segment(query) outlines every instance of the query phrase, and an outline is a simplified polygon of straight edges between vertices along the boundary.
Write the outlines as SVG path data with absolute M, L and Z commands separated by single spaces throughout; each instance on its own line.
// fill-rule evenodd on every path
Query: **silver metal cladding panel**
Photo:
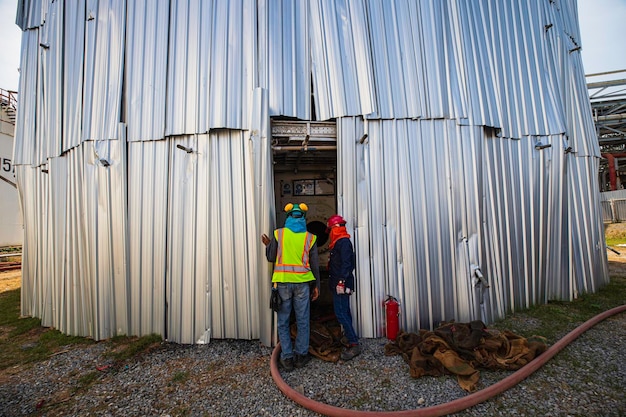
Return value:
M 183 1 L 176 1 L 171 4 L 167 80 L 166 135 L 196 134 L 200 118 L 206 116 L 199 112 L 201 100 L 209 100 L 210 94 L 209 87 L 211 52 L 211 17 L 213 2 L 206 2 L 202 3 Z
M 486 141 L 486 153 L 483 161 L 485 168 L 485 188 L 487 204 L 485 218 L 493 260 L 487 271 L 490 276 L 501 277 L 493 280 L 492 303 L 498 306 L 498 311 L 507 312 L 519 310 L 554 299 L 570 299 L 574 293 L 569 281 L 570 268 L 568 248 L 570 237 L 567 213 L 567 195 L 564 189 L 566 174 L 561 136 L 540 137 L 541 142 L 552 147 L 538 149 L 528 140 L 515 140 L 492 137 Z
M 265 346 L 272 346 L 278 343 L 274 323 L 275 315 L 268 310 L 270 294 L 270 285 L 272 273 L 272 264 L 268 262 L 265 256 L 265 247 L 259 244 L 260 235 L 264 233 L 268 234 L 275 229 L 275 221 L 276 217 L 274 189 L 274 176 L 272 158 L 268 92 L 266 89 L 256 88 L 253 95 L 251 125 L 249 136 L 251 148 L 251 155 L 254 172 L 254 209 L 246 212 L 254 215 L 253 224 L 257 226 L 257 231 L 248 233 L 247 237 L 250 241 L 250 247 L 256 249 L 256 265 L 250 274 L 257 276 L 258 284 L 258 295 L 259 339 Z
M 271 0 L 266 2 L 259 2 L 258 6 L 258 86 L 268 90 L 270 115 L 281 115 L 295 117 L 306 120 L 311 118 L 311 49 L 309 39 L 309 2 L 295 1 Z
M 568 188 L 569 198 L 568 211 L 571 227 L 571 238 L 570 255 L 573 263 L 571 280 L 576 292 L 575 295 L 596 291 L 603 286 L 609 283 L 610 277 L 609 275 L 605 237 L 603 224 L 600 218 L 602 212 L 600 207 L 600 200 L 597 183 L 598 159 L 591 157 L 577 157 L 573 154 L 569 154 L 568 162 L 571 174 L 571 180 Z
M 214 128 L 228 128 L 241 129 L 248 125 L 249 107 L 255 80 L 255 72 L 256 8 L 253 0 L 198 2 L 174 1 L 171 9 L 167 85 L 166 135 L 205 133 Z
M 547 55 L 549 62 L 545 73 L 554 87 L 559 118 L 566 127 L 568 144 L 578 156 L 600 156 L 599 144 L 596 138 L 596 132 L 590 108 L 589 95 L 583 70 L 581 52 L 581 44 L 575 5 L 571 2 L 552 2 L 544 4 L 547 23 L 546 27 Z
M 155 333 L 165 336 L 165 298 L 167 238 L 167 208 L 168 204 L 169 152 L 170 144 L 165 140 L 159 141 L 133 142 L 128 143 L 128 251 L 130 322 L 130 334 L 142 336 Z
M 339 210 L 348 218 L 348 226 L 353 228 L 353 237 L 357 251 L 357 296 L 354 301 L 360 334 L 364 337 L 381 337 L 384 331 L 384 301 L 387 295 L 392 295 L 401 301 L 402 328 L 414 331 L 420 328 L 431 328 L 439 322 L 453 318 L 482 319 L 470 274 L 472 264 L 481 265 L 480 183 L 473 182 L 479 179 L 480 169 L 474 161 L 463 158 L 465 152 L 480 154 L 480 146 L 461 140 L 467 137 L 481 138 L 480 127 L 461 127 L 451 120 L 412 121 L 408 120 L 368 121 L 364 124 L 357 119 L 347 118 L 338 120 L 338 154 L 340 171 Z M 366 131 L 368 135 L 362 144 L 360 139 Z M 460 168 L 452 164 L 465 164 Z
M 45 175 L 40 168 L 36 168 L 26 165 L 16 165 L 15 170 L 24 225 L 24 236 L 22 252 L 22 276 L 20 297 L 21 301 L 20 315 L 25 317 L 34 316 L 39 310 L 35 307 L 34 303 L 38 296 L 37 289 L 37 281 L 41 279 L 41 274 L 37 274 L 37 268 L 41 265 L 42 261 L 38 256 L 39 243 L 45 240 L 41 237 L 46 235 L 38 219 L 45 218 L 42 209 L 47 206 L 40 201 L 39 191 L 43 188 L 47 189 L 46 184 L 41 182 L 47 179 Z
M 83 102 L 83 140 L 106 140 L 117 139 L 117 133 L 118 124 L 121 120 L 124 44 L 126 25 L 126 0 L 87 0 L 86 14 L 85 43 L 84 89 Z
M 19 177 L 30 178 L 30 187 L 24 186 L 21 194 L 27 209 L 24 214 L 29 219 L 26 239 L 36 239 L 25 253 L 24 287 L 26 295 L 23 304 L 23 314 L 41 317 L 44 325 L 54 327 L 67 334 L 91 337 L 97 340 L 128 333 L 128 315 L 126 255 L 125 192 L 124 178 L 125 166 L 121 141 L 87 142 L 58 158 L 52 158 L 48 167 L 33 168 L 19 165 Z
M 17 173 L 25 220 L 25 244 L 23 249 L 22 315 L 40 317 L 45 324 L 56 328 L 63 333 L 81 336 L 94 337 L 93 329 L 94 323 L 91 273 L 86 230 L 84 226 L 85 206 L 83 202 L 82 152 L 74 150 L 62 157 L 51 160 L 49 167 L 17 166 Z
M 49 289 L 43 293 L 45 300 L 42 317 L 42 325 L 48 327 L 64 327 L 63 323 L 68 319 L 64 312 L 66 296 L 65 276 L 67 255 L 66 234 L 68 222 L 68 207 L 70 203 L 67 192 L 67 180 L 57 180 L 63 178 L 68 178 L 68 171 L 67 158 L 63 157 L 49 159 L 49 170 L 47 177 L 49 178 L 50 200 L 48 211 L 51 232 L 49 238 L 48 248 L 52 260 L 49 265 L 50 271 L 47 277 Z
M 151 140 L 157 140 L 165 138 L 166 80 L 170 8 L 169 2 L 144 0 L 128 2 L 125 66 L 125 100 L 126 104 L 125 115 L 128 126 L 128 141 Z
M 350 220 L 357 253 L 358 296 L 354 301 L 360 334 L 366 337 L 382 337 L 385 323 L 382 303 L 388 293 L 401 300 L 402 327 L 411 331 L 435 326 L 439 321 L 452 319 L 493 321 L 512 311 L 557 299 L 569 300 L 581 293 L 594 290 L 607 279 L 605 257 L 595 249 L 601 246 L 601 225 L 594 213 L 601 212 L 593 197 L 593 165 L 580 165 L 590 158 L 578 158 L 566 152 L 563 135 L 535 137 L 518 140 L 497 137 L 494 130 L 476 126 L 459 126 L 452 120 L 392 121 L 367 121 L 364 126 L 358 119 L 348 118 L 338 120 L 339 210 Z M 476 266 L 488 281 L 489 289 L 477 281 L 474 273 Z M 550 146 L 538 149 L 537 143 Z M 363 133 L 369 134 L 361 144 Z
M 41 29 L 41 34 L 39 56 L 40 74 L 38 116 L 39 124 L 37 141 L 39 145 L 38 150 L 38 160 L 39 164 L 45 164 L 48 158 L 59 156 L 62 151 L 61 141 L 62 137 L 61 124 L 63 88 L 62 82 L 63 66 L 63 18 L 64 8 L 61 2 L 51 2 L 45 21 Z
M 20 74 L 19 99 L 17 105 L 17 116 L 15 128 L 15 136 L 13 162 L 17 165 L 25 164 L 32 165 L 36 165 L 37 127 L 38 120 L 37 116 L 38 86 L 39 29 L 34 29 L 23 32 L 22 41 L 20 63 Z
M 16 24 L 23 30 L 38 28 L 43 23 L 51 0 L 19 0 L 17 4 Z
M 94 324 L 94 339 L 99 340 L 121 335 L 128 335 L 128 280 L 127 261 L 128 257 L 127 238 L 126 166 L 125 155 L 126 144 L 123 126 L 120 126 L 119 140 L 111 141 L 84 142 L 82 146 L 84 162 L 85 188 L 83 194 L 86 205 L 86 223 L 91 273 L 93 298 Z
M 334 1 L 324 0 L 317 2 L 309 2 L 311 25 L 310 23 L 311 60 L 317 119 L 323 120 L 346 115 L 368 114 L 375 111 L 374 81 L 371 63 L 370 46 L 370 35 L 368 31 L 366 2 L 360 1 Z
M 223 130 L 207 135 L 197 135 L 170 140 L 170 175 L 168 193 L 168 246 L 166 282 L 168 340 L 183 343 L 202 343 L 209 337 L 251 339 L 259 337 L 259 285 L 257 269 L 262 252 L 259 248 L 259 231 L 253 210 L 255 199 L 251 145 L 244 132 Z
M 63 68 L 60 77 L 63 83 L 62 98 L 63 102 L 62 129 L 62 151 L 64 152 L 79 145 L 82 139 L 83 88 L 85 55 L 85 29 L 87 22 L 85 18 L 85 11 L 86 5 L 84 1 L 78 1 L 70 7 L 64 7 L 63 34 Z

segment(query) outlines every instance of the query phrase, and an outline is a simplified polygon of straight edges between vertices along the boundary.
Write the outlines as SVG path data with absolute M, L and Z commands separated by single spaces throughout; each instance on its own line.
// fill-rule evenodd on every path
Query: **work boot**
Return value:
M 301 368 L 305 366 L 311 359 L 311 356 L 308 354 L 302 355 L 296 354 L 296 358 L 294 364 L 296 368 Z
M 357 356 L 361 353 L 361 349 L 360 345 L 356 344 L 355 344 L 346 349 L 342 352 L 340 357 L 343 361 L 347 361 L 352 359 Z
M 291 372 L 294 368 L 294 362 L 293 357 L 292 357 L 284 359 L 280 358 L 279 361 L 280 364 L 284 370 L 284 371 L 289 372 Z

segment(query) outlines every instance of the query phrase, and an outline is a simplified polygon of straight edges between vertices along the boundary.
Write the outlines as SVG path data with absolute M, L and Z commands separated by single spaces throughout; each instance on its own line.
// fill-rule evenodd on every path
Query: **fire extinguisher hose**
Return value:
M 273 351 L 270 361 L 270 368 L 271 374 L 277 386 L 286 396 L 307 409 L 328 416 L 335 416 L 342 417 L 346 416 L 397 417 L 407 417 L 411 416 L 424 417 L 442 416 L 462 411 L 487 400 L 515 386 L 542 366 L 559 352 L 583 333 L 600 322 L 613 315 L 626 311 L 626 304 L 600 314 L 590 319 L 569 333 L 532 361 L 514 373 L 489 387 L 450 402 L 420 409 L 384 412 L 360 411 L 341 408 L 312 400 L 289 386 L 282 378 L 278 369 L 278 359 L 280 352 L 280 343 L 278 343 Z

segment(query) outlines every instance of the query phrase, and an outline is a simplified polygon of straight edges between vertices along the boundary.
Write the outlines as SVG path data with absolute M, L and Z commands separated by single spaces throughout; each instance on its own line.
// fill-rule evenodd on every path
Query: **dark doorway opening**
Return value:
M 271 123 L 277 227 L 283 227 L 286 216 L 282 209 L 288 203 L 306 203 L 309 208 L 307 215 L 307 230 L 316 235 L 320 262 L 321 287 L 319 300 L 311 304 L 311 319 L 333 315 L 332 296 L 328 287 L 328 235 L 326 231 L 326 221 L 331 215 L 336 213 L 336 176 L 337 168 L 336 125 L 335 121 L 319 122 L 272 119 Z

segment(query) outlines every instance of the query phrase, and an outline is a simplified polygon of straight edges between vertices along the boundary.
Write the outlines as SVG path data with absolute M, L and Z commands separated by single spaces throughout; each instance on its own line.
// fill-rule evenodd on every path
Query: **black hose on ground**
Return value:
M 383 412 L 359 411 L 337 407 L 315 401 L 301 394 L 289 386 L 282 378 L 278 369 L 278 359 L 280 352 L 280 343 L 278 343 L 273 351 L 270 362 L 270 368 L 271 374 L 277 386 L 286 396 L 302 406 L 312 411 L 328 416 L 348 417 L 352 416 L 357 417 L 369 416 L 374 417 L 431 417 L 442 416 L 459 412 L 489 399 L 511 388 L 529 376 L 584 332 L 610 316 L 626 311 L 626 304 L 600 314 L 590 319 L 569 333 L 532 361 L 514 373 L 500 381 L 484 389 L 450 402 L 425 408 L 409 410 Z

